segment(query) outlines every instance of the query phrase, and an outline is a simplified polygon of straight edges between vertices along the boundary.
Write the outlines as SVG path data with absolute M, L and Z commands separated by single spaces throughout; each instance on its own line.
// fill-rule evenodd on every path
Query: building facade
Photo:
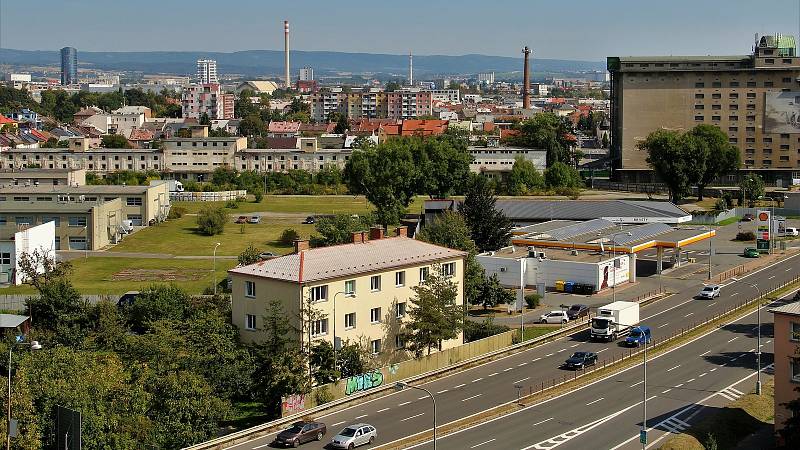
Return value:
M 81 186 L 86 184 L 86 169 L 26 169 L 20 170 L 4 169 L 0 171 L 0 186 Z
M 199 59 L 196 64 L 197 68 L 196 74 L 197 80 L 199 84 L 215 84 L 219 82 L 217 72 L 217 64 L 216 60 L 204 59 Z
M 61 62 L 61 85 L 73 85 L 78 83 L 77 68 L 77 50 L 72 47 L 65 47 L 60 50 Z
M 688 130 L 699 124 L 713 124 L 727 134 L 729 141 L 740 149 L 743 170 L 760 174 L 769 183 L 779 182 L 787 183 L 800 169 L 800 121 L 795 99 L 800 97 L 800 63 L 793 36 L 777 35 L 757 38 L 752 55 L 680 57 L 610 57 L 607 64 L 611 77 L 611 155 L 616 178 L 624 181 L 645 182 L 657 181 L 646 162 L 647 153 L 636 149 L 636 145 L 650 133 L 661 128 L 680 130 Z M 736 182 L 736 175 L 730 175 L 721 182 Z
M 774 420 L 776 433 L 784 428 L 785 421 L 793 416 L 791 411 L 786 408 L 785 403 L 799 398 L 800 394 L 796 389 L 800 384 L 800 303 L 794 302 L 770 310 L 774 316 L 774 407 L 775 411 Z
M 299 81 L 303 81 L 305 82 L 314 80 L 314 73 L 313 68 L 309 67 L 304 67 L 300 69 L 299 70 Z
M 234 94 L 223 92 L 220 85 L 215 83 L 208 84 L 191 85 L 185 88 L 182 93 L 182 118 L 201 119 L 205 113 L 211 120 L 220 119 L 234 119 L 234 106 L 235 98 Z
M 345 115 L 350 119 L 406 119 L 432 115 L 433 107 L 433 92 L 416 88 L 405 88 L 397 91 L 387 92 L 376 89 L 354 89 L 349 92 L 344 92 L 340 87 L 329 90 L 313 93 L 309 97 L 312 119 L 316 121 L 327 121 L 333 111 Z M 442 91 L 444 97 L 453 96 L 450 90 Z
M 473 161 L 470 164 L 470 170 L 475 173 L 483 174 L 486 177 L 500 181 L 504 179 L 511 171 L 517 158 L 520 157 L 533 163 L 536 169 L 541 173 L 547 168 L 546 162 L 547 152 L 543 150 L 509 147 L 477 147 L 471 146 L 467 148 L 469 152 L 473 157 Z
M 163 168 L 165 172 L 172 173 L 183 179 L 195 179 L 203 182 L 207 176 L 219 167 L 234 167 L 236 153 L 247 148 L 247 137 L 237 137 L 215 138 L 204 137 L 202 138 L 176 138 L 162 140 L 164 163 Z

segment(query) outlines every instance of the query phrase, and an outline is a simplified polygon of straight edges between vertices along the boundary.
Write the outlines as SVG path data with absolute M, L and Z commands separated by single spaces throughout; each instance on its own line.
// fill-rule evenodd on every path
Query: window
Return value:
M 380 353 L 381 349 L 381 342 L 378 338 L 378 340 L 372 340 L 370 344 L 372 354 L 376 354 Z
M 60 225 L 60 218 L 57 216 L 50 217 L 44 216 L 42 218 L 42 223 L 54 222 L 55 227 L 59 227 Z
M 795 382 L 800 382 L 800 358 L 790 358 L 790 366 L 791 380 Z
M 704 105 L 702 104 L 696 104 L 695 107 L 696 110 L 702 110 L 704 109 Z
M 764 87 L 773 87 L 773 85 L 774 85 L 772 81 L 767 81 L 765 82 L 764 83 Z
M 739 94 L 737 93 L 730 93 L 729 95 L 729 99 L 737 99 L 739 98 Z
M 0 216 L 0 225 L 6 225 L 7 223 L 7 218 L 4 216 Z
M 700 93 L 696 93 L 695 95 L 695 99 L 702 99 L 704 98 L 704 94 Z
M 729 121 L 738 121 L 738 116 L 732 115 L 733 116 L 729 116 Z
M 695 88 L 704 88 L 704 83 L 702 82 L 696 82 L 695 84 Z
M 245 317 L 245 329 L 248 330 L 255 330 L 256 328 L 256 316 L 251 314 L 246 314 Z
M 719 93 L 713 93 L 712 95 L 712 99 L 721 99 L 721 94 Z
M 245 296 L 248 297 L 254 298 L 256 293 L 255 284 L 253 281 L 245 281 Z
M 704 116 L 700 115 L 696 115 L 695 117 L 694 115 L 694 119 L 697 121 L 702 121 L 704 120 Z
M 11 264 L 11 254 L 8 252 L 3 252 L 5 253 L 0 253 L 0 265 L 5 265 L 7 266 Z
M 346 281 L 345 282 L 345 288 L 344 290 L 345 296 L 352 297 L 356 295 L 356 281 L 354 280 L 348 280 Z
M 750 92 L 746 94 L 746 97 L 750 99 L 755 99 L 756 97 L 756 93 L 752 92 Z
M 714 81 L 713 83 L 712 81 L 712 87 L 715 88 L 720 88 L 722 85 L 722 83 L 718 81 Z
M 378 307 L 376 308 L 372 308 L 370 311 L 370 323 L 374 324 L 382 322 L 381 321 L 381 309 L 382 308 Z
M 68 226 L 71 227 L 84 227 L 87 225 L 87 221 L 86 217 L 72 216 L 71 215 L 68 219 Z
M 404 317 L 406 313 L 406 303 L 404 302 L 399 302 L 401 303 L 397 303 L 395 308 L 396 310 L 396 317 L 399 318 Z
M 375 275 L 370 278 L 370 288 L 372 292 L 380 291 L 381 287 L 381 276 L 379 275 Z
M 88 248 L 87 245 L 86 238 L 81 236 L 79 237 L 71 236 L 73 237 L 69 237 L 69 249 L 74 250 L 85 250 Z
M 452 262 L 451 263 L 447 263 L 442 265 L 442 275 L 445 277 L 451 277 L 455 275 L 455 264 L 456 263 Z
M 356 324 L 356 314 L 354 313 L 349 313 L 344 315 L 344 323 L 345 329 L 350 329 L 355 328 Z
M 405 285 L 405 271 L 399 271 L 395 273 L 395 283 L 396 287 L 401 287 Z
M 312 302 L 323 301 L 327 301 L 328 289 L 328 285 L 322 286 L 316 286 L 311 289 L 311 298 Z
M 127 197 L 126 200 L 126 205 L 129 206 L 142 206 L 142 198 L 138 197 Z
M 428 276 L 429 271 L 429 267 L 423 267 L 419 269 L 419 278 L 420 284 L 426 281 Z
M 733 88 L 735 87 L 739 87 L 739 82 L 737 81 L 731 81 L 728 86 Z
M 712 110 L 721 110 L 721 105 L 717 104 L 713 104 L 715 105 L 712 105 Z
M 792 341 L 800 341 L 800 323 L 792 322 L 791 325 L 790 335 L 789 339 Z
M 34 220 L 35 219 L 31 216 L 19 216 L 15 217 L 15 223 L 18 225 L 29 225 L 33 224 Z
M 319 336 L 327 334 L 328 330 L 328 319 L 326 318 L 324 319 L 317 320 L 312 323 L 311 330 L 312 336 Z
M 738 104 L 730 104 L 729 107 L 729 109 L 734 110 L 738 110 Z
M 402 338 L 404 337 L 398 334 L 398 335 L 394 337 L 394 346 L 398 348 L 406 348 L 406 340 Z

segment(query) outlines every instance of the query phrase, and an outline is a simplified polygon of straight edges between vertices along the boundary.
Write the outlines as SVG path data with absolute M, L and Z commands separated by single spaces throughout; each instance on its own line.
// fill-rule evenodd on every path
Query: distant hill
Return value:
M 280 75 L 283 70 L 283 52 L 272 50 L 251 50 L 228 53 L 218 52 L 171 51 L 151 52 L 83 52 L 78 49 L 79 64 L 105 70 L 134 71 L 157 73 L 194 74 L 196 60 L 202 58 L 216 59 L 220 73 L 242 74 L 251 76 Z M 294 69 L 304 66 L 312 66 L 319 75 L 340 72 L 362 73 L 369 72 L 401 75 L 407 73 L 408 55 L 333 52 L 325 51 L 291 51 L 291 64 Z M 414 72 L 420 76 L 435 74 L 469 74 L 487 71 L 508 72 L 522 70 L 522 58 L 516 58 L 472 54 L 456 56 L 436 55 L 414 55 Z M 0 49 L 0 62 L 13 65 L 58 65 L 60 60 L 59 51 L 34 51 L 7 49 Z M 558 73 L 601 70 L 605 70 L 605 62 L 544 59 L 533 59 L 532 72 Z

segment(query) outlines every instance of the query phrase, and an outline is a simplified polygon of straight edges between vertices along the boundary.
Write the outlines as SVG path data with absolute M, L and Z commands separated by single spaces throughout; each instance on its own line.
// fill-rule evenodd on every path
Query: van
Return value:
M 785 230 L 785 235 L 788 236 L 796 236 L 800 235 L 800 231 L 795 227 L 786 227 Z
M 649 343 L 651 340 L 651 331 L 649 327 L 644 325 L 632 328 L 630 332 L 625 341 L 625 345 L 633 347 L 637 347 L 645 343 Z

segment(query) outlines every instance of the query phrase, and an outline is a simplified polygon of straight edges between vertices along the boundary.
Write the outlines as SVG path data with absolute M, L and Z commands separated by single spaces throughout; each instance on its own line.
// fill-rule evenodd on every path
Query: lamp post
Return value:
M 212 270 L 213 274 L 214 290 L 214 295 L 218 294 L 217 293 L 217 289 L 216 270 L 216 254 L 217 248 L 222 244 L 218 242 L 217 242 L 214 247 L 213 252 L 213 257 Z
M 761 308 L 762 290 L 755 284 L 746 283 L 757 290 L 759 295 L 758 299 L 757 316 L 758 325 L 757 340 L 757 369 L 756 394 L 761 396 L 761 313 L 760 315 Z
M 431 399 L 433 403 L 433 446 L 434 450 L 436 449 L 436 430 L 437 426 L 436 415 L 436 403 L 435 398 L 432 393 L 428 390 L 424 388 L 416 386 L 411 385 L 404 382 L 400 381 L 395 384 L 395 390 L 400 391 L 406 388 L 410 388 L 419 390 L 425 392 Z
M 647 388 L 646 390 L 647 382 L 647 372 L 646 368 L 647 360 L 647 344 L 649 343 L 649 339 L 645 338 L 643 354 L 643 413 L 641 434 L 645 439 L 641 439 L 642 441 L 642 449 L 645 450 L 646 446 L 646 434 L 647 427 L 646 423 L 647 419 L 647 412 L 646 408 L 647 394 Z M 643 331 L 639 325 L 633 329 L 638 329 L 642 337 L 646 336 Z
M 12 389 L 11 376 L 12 356 L 12 352 L 15 345 L 23 345 L 30 346 L 31 350 L 38 350 L 43 347 L 37 341 L 31 341 L 30 343 L 22 342 L 16 342 L 9 345 L 9 349 L 7 379 L 7 441 L 6 446 L 7 450 L 11 450 L 11 409 Z
M 334 293 L 333 300 L 333 344 L 334 366 L 334 370 L 337 370 L 338 365 L 337 356 L 337 345 L 336 338 L 337 340 L 336 329 L 336 324 L 337 320 L 336 311 L 336 297 L 341 294 L 346 294 L 342 291 Z
M 620 232 L 618 233 L 612 234 L 611 240 L 612 246 L 612 261 L 613 273 L 612 298 L 612 302 L 616 302 L 615 290 L 617 282 L 616 275 L 616 265 L 617 267 L 616 258 L 616 236 L 623 235 L 632 236 L 632 232 Z
M 710 225 L 707 225 L 709 235 L 708 240 L 709 238 L 709 244 L 708 267 L 708 275 L 707 273 L 708 280 L 711 280 L 712 276 L 712 255 L 713 249 L 712 245 L 713 241 L 713 237 L 711 234 L 712 229 Z

